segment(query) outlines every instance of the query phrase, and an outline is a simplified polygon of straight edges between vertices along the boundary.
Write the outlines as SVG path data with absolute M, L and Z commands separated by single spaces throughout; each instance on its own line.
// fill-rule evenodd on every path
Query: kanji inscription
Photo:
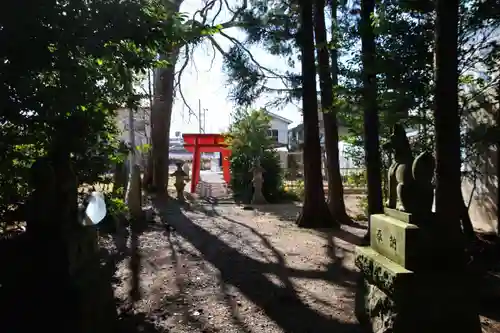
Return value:
M 389 244 L 390 248 L 395 249 L 393 250 L 397 250 L 397 241 L 395 236 L 391 235 L 389 240 Z

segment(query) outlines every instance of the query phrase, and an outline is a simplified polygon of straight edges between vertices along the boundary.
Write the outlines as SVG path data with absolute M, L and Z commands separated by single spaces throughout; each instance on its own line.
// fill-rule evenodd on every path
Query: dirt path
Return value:
M 244 211 L 234 206 L 205 207 L 205 211 L 189 211 L 181 212 L 172 204 L 162 215 L 162 222 L 158 221 L 140 236 L 141 262 L 140 281 L 142 298 L 133 307 L 134 311 L 149 319 L 149 323 L 137 323 L 149 326 L 149 331 L 168 332 L 358 332 L 353 313 L 353 291 L 355 274 L 352 265 L 352 246 L 342 238 L 350 234 L 342 231 L 335 237 L 328 233 L 299 230 L 288 222 L 276 220 L 267 213 L 256 211 Z M 131 275 L 126 260 L 118 264 L 116 294 L 127 305 Z M 353 234 L 362 234 L 363 229 L 350 229 Z M 166 229 L 163 222 L 169 225 Z
M 141 299 L 132 305 L 129 297 L 131 276 L 127 259 L 120 262 L 117 267 L 115 295 L 123 302 L 122 310 L 129 313 L 130 320 L 126 325 L 131 332 L 166 332 L 185 333 L 209 332 L 324 333 L 360 332 L 353 311 L 356 273 L 353 264 L 353 244 L 357 243 L 365 231 L 366 226 L 345 227 L 340 231 L 311 231 L 297 228 L 290 222 L 295 216 L 297 207 L 276 205 L 251 211 L 247 211 L 232 205 L 200 206 L 189 211 L 181 210 L 174 204 L 169 204 L 138 239 L 141 255 L 140 278 Z M 130 323 L 136 326 L 133 330 Z

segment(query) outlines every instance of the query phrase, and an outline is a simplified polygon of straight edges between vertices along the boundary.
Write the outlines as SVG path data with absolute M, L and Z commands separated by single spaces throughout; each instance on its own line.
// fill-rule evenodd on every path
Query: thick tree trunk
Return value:
M 477 311 L 474 286 L 476 281 L 470 278 L 466 269 L 467 261 L 460 221 L 463 210 L 457 208 L 457 204 L 463 205 L 461 186 L 461 156 L 460 119 L 458 99 L 458 38 L 459 0 L 436 0 L 435 52 L 436 65 L 435 72 L 435 108 L 434 112 L 436 139 L 436 219 L 435 231 L 439 233 L 439 242 L 443 243 L 439 256 L 443 257 L 439 263 L 442 269 L 447 269 L 453 277 L 457 276 L 463 279 L 460 298 L 464 302 L 461 311 L 457 311 L 459 318 L 455 326 L 459 323 L 461 332 L 481 332 L 481 325 Z
M 332 217 L 325 202 L 325 198 L 321 168 L 321 151 L 319 138 L 318 115 L 318 108 L 316 86 L 316 75 L 314 49 L 313 24 L 313 8 L 311 0 L 302 0 L 299 2 L 301 14 L 301 27 L 299 44 L 301 45 L 302 56 L 301 60 L 302 74 L 303 119 L 304 127 L 304 146 L 303 150 L 304 168 L 304 202 L 302 211 L 297 221 L 298 226 L 303 227 L 327 227 L 332 226 Z
M 176 49 L 171 52 L 161 56 L 162 60 L 166 60 L 170 63 L 169 67 L 159 69 L 155 78 L 155 85 L 154 92 L 155 98 L 151 114 L 151 141 L 152 145 L 151 158 L 153 166 L 152 188 L 159 193 L 165 193 L 168 185 L 169 138 L 172 110 L 174 99 L 174 90 L 175 66 L 178 55 L 178 50 Z
M 383 211 L 382 196 L 381 165 L 381 160 L 379 142 L 379 125 L 377 101 L 377 86 L 375 64 L 375 38 L 372 23 L 372 16 L 374 12 L 375 0 L 363 0 L 361 3 L 361 21 L 360 25 L 362 45 L 363 84 L 364 128 L 365 164 L 367 171 L 368 205 L 368 215 L 379 213 Z M 368 239 L 370 228 L 364 238 Z
M 65 174 L 56 173 L 64 169 L 64 160 L 52 158 L 40 158 L 33 165 L 31 171 L 32 185 L 35 189 L 28 202 L 27 233 L 30 239 L 29 250 L 31 262 L 29 266 L 28 276 L 37 276 L 26 287 L 31 298 L 25 302 L 24 312 L 27 318 L 18 322 L 19 327 L 23 327 L 26 322 L 36 322 L 38 327 L 44 329 L 53 326 L 54 318 L 54 310 L 62 315 L 61 320 L 57 325 L 67 331 L 75 331 L 77 327 L 75 323 L 78 316 L 78 303 L 74 286 L 70 272 L 70 254 L 67 233 L 68 226 L 75 222 L 70 220 L 70 214 L 72 205 L 68 191 L 65 190 L 68 180 Z M 57 306 L 52 308 L 46 306 L 47 299 L 54 301 Z M 74 206 L 78 205 L 75 199 Z
M 326 29 L 324 12 L 325 4 L 325 0 L 315 0 L 314 25 L 318 59 L 319 64 L 318 69 L 320 81 L 321 99 L 325 136 L 325 141 L 326 159 L 328 179 L 328 207 L 335 220 L 340 223 L 349 223 L 351 221 L 346 212 L 344 200 L 343 187 L 340 172 L 338 144 L 339 140 L 337 118 L 337 113 L 334 104 L 333 87 L 337 85 L 338 81 L 337 72 L 337 49 L 331 49 L 332 57 L 332 72 L 330 69 Z M 336 0 L 332 0 L 332 9 L 337 7 Z M 333 17 L 332 24 L 337 20 Z M 336 9 L 334 12 L 336 18 Z
M 497 236 L 500 236 L 500 193 L 498 193 L 498 188 L 500 184 L 500 140 L 496 142 L 496 164 L 497 186 L 497 197 L 496 201 L 497 223 L 496 230 L 497 232 Z M 495 125 L 500 128 L 500 110 L 497 110 L 496 114 Z M 497 100 L 500 106 L 500 83 L 499 81 L 497 88 Z
M 463 249 L 460 221 L 461 215 L 461 210 L 457 208 L 457 204 L 462 200 L 461 193 L 461 161 L 460 120 L 458 108 L 458 62 L 457 58 L 458 13 L 458 0 L 437 0 L 437 14 L 435 31 L 436 45 L 436 69 L 435 108 L 434 113 L 436 137 L 436 213 L 440 223 L 445 224 L 446 234 L 450 237 L 449 248 L 458 255 Z
M 159 59 L 169 61 L 169 66 L 158 70 L 154 78 L 154 101 L 151 113 L 151 140 L 152 148 L 151 152 L 152 170 L 153 175 L 152 180 L 152 189 L 160 193 L 166 193 L 168 185 L 169 149 L 169 137 L 173 104 L 175 91 L 174 90 L 175 66 L 177 62 L 179 51 L 178 47 L 173 48 L 166 51 Z M 178 13 L 183 0 L 177 0 L 173 1 L 168 1 L 164 4 L 171 13 Z

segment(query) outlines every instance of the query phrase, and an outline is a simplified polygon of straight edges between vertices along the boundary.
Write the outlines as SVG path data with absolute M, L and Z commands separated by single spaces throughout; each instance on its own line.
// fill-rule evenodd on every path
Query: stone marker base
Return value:
M 361 325 L 365 328 L 367 332 L 380 333 L 442 333 L 447 332 L 462 333 L 480 333 L 481 329 L 475 299 L 466 287 L 472 285 L 465 277 L 457 278 L 455 274 L 449 274 L 436 278 L 433 274 L 420 278 L 416 277 L 410 284 L 399 290 L 396 297 L 365 278 L 361 278 L 357 286 L 356 299 L 356 316 Z
M 444 254 L 446 245 L 436 246 L 441 243 L 431 233 L 419 227 L 416 222 L 423 224 L 427 221 L 417 221 L 415 216 L 387 208 L 384 214 L 375 214 L 370 217 L 370 246 L 357 246 L 355 263 L 362 273 L 356 290 L 356 317 L 369 333 L 439 333 L 450 332 L 477 333 L 481 331 L 475 296 L 468 288 L 475 285 L 468 274 L 463 271 L 451 271 L 448 258 Z

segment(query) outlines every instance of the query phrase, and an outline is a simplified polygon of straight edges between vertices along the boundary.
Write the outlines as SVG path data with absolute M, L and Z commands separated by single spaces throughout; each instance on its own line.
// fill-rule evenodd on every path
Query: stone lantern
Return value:
M 177 193 L 177 199 L 182 202 L 186 201 L 185 200 L 184 193 L 184 189 L 186 184 L 186 180 L 189 178 L 188 174 L 184 171 L 182 167 L 182 163 L 177 163 L 177 169 L 170 175 L 174 177 L 175 177 L 175 181 L 174 185 L 176 189 Z

